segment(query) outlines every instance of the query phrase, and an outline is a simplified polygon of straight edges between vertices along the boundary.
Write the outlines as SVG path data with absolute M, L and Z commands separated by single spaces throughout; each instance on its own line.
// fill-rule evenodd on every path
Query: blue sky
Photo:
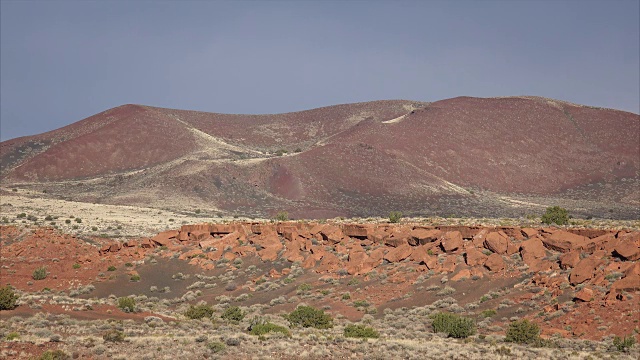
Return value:
M 432 101 L 459 96 L 480 96 L 535 95 L 640 113 L 640 9 L 638 0 L 522 1 L 258 1 L 0 1 L 0 136 L 2 140 L 52 130 L 118 105 L 133 103 L 165 107 L 227 113 L 280 113 L 336 104 L 383 99 L 403 99 Z

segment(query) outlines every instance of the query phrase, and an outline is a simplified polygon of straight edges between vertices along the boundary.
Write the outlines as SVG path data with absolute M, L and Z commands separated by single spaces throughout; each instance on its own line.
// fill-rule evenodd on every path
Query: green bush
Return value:
M 136 303 L 134 298 L 130 297 L 120 297 L 118 300 L 118 308 L 119 308 L 125 312 L 129 313 L 130 312 L 135 312 L 135 307 Z
M 58 349 L 56 350 L 48 350 L 43 353 L 40 357 L 36 358 L 38 360 L 66 360 L 72 358 L 63 351 Z
M 449 313 L 438 313 L 433 316 L 433 321 L 432 326 L 435 333 L 446 333 L 449 337 L 458 338 L 466 338 L 476 333 L 476 327 L 475 323 L 472 319 Z
M 246 315 L 246 313 L 241 310 L 238 306 L 233 306 L 226 309 L 225 310 L 221 316 L 221 318 L 222 318 L 229 321 L 236 321 L 238 322 L 243 320 Z
M 130 277 L 130 281 L 135 282 L 140 281 L 141 277 L 139 276 L 141 275 L 135 274 Z
M 20 296 L 16 295 L 11 286 L 7 285 L 8 286 L 0 287 L 0 310 L 11 310 L 17 307 L 17 301 Z
M 554 206 L 552 207 L 548 207 L 544 215 L 542 215 L 542 223 L 547 224 L 551 224 L 564 225 L 568 224 L 569 216 L 567 210 L 558 206 Z
M 72 267 L 74 268 L 72 269 L 77 269 L 81 268 L 81 265 L 78 263 L 74 263 Z
M 389 215 L 389 222 L 392 223 L 399 223 L 402 217 L 403 216 L 401 212 L 396 211 L 392 211 Z
M 618 336 L 615 336 L 613 340 L 613 344 L 617 350 L 617 351 L 624 352 L 628 352 L 634 345 L 636 341 L 634 337 L 630 335 L 630 336 L 622 338 Z
M 249 330 L 251 335 L 261 336 L 271 332 L 281 333 L 287 336 L 291 336 L 290 331 L 286 327 L 274 324 L 270 322 L 259 322 L 252 325 Z
M 109 342 L 120 342 L 124 341 L 125 336 L 124 333 L 119 331 L 115 329 L 113 329 L 106 331 L 103 335 L 103 340 Z
M 350 324 L 345 327 L 344 332 L 344 337 L 361 338 L 378 338 L 379 334 L 374 328 L 363 325 L 358 325 Z
M 289 219 L 289 217 L 288 212 L 284 211 L 280 211 L 282 212 L 278 212 L 275 218 L 276 218 L 277 221 L 288 221 Z
M 75 218 L 75 222 L 78 223 L 82 223 L 82 222 L 81 218 Z
M 333 327 L 333 320 L 331 316 L 323 312 L 325 311 L 309 306 L 299 306 L 289 314 L 285 316 L 292 326 L 301 326 L 307 328 L 311 327 L 319 329 L 327 329 Z
M 213 316 L 214 311 L 212 307 L 208 305 L 204 304 L 202 305 L 197 305 L 195 306 L 191 305 L 189 309 L 185 312 L 185 316 L 191 319 L 195 319 L 210 318 Z
M 505 341 L 508 342 L 512 342 L 522 344 L 530 344 L 538 342 L 540 339 L 540 329 L 538 325 L 526 319 L 511 322 L 507 331 Z
M 112 265 L 108 267 L 107 271 L 116 271 L 116 267 Z
M 214 341 L 207 344 L 207 348 L 212 352 L 215 353 L 219 353 L 224 351 L 226 347 L 224 343 L 218 341 Z
M 37 268 L 33 271 L 32 278 L 35 280 L 42 280 L 46 278 L 47 276 L 47 270 L 45 266 Z
M 494 309 L 488 309 L 486 310 L 485 310 L 480 313 L 480 317 L 484 318 L 491 317 L 497 315 L 497 311 Z

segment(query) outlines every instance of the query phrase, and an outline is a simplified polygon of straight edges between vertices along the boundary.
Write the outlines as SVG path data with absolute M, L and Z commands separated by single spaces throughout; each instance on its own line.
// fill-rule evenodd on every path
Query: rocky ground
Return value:
M 542 227 L 531 221 L 502 219 L 458 225 L 450 219 L 403 219 L 398 225 L 370 218 L 369 223 L 342 221 L 311 222 L 233 221 L 178 226 L 149 236 L 104 236 L 86 228 L 67 232 L 65 217 L 50 221 L 56 223 L 45 228 L 41 214 L 24 222 L 4 206 L 2 216 L 12 219 L 0 228 L 2 285 L 10 284 L 20 297 L 17 308 L 0 312 L 0 357 L 29 358 L 57 349 L 74 358 L 176 358 L 332 358 L 475 359 L 498 358 L 638 358 L 638 345 L 619 352 L 613 344 L 614 336 L 640 338 L 640 231 L 634 222 L 613 223 L 593 221 L 590 226 Z M 478 333 L 465 339 L 453 340 L 432 330 L 433 314 L 445 311 L 473 319 Z M 294 327 L 281 316 L 304 303 L 323 310 L 334 318 L 334 327 L 322 330 Z M 534 346 L 505 342 L 505 335 L 512 321 L 527 319 L 541 326 L 544 343 Z M 276 333 L 256 337 L 246 330 L 257 317 L 289 328 L 291 337 Z M 369 325 L 379 332 L 379 339 L 362 340 L 343 336 L 345 327 L 352 323 Z M 195 304 L 210 304 L 215 312 L 210 320 L 189 320 L 184 312 Z M 228 321 L 220 317 L 231 306 L 238 306 L 248 315 L 240 321 Z M 135 298 L 135 312 L 126 312 L 117 306 L 121 297 Z M 115 330 L 124 333 L 124 341 L 111 342 L 105 334 Z M 45 279 L 34 280 L 34 270 L 42 268 L 46 271 Z M 82 227 L 91 226 L 90 217 L 83 218 Z M 167 224 L 156 222 L 157 230 L 164 230 Z

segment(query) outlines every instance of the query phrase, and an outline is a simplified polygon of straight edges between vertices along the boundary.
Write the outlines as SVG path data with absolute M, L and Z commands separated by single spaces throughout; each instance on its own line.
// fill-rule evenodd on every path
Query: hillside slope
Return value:
M 637 218 L 640 201 L 640 116 L 616 110 L 595 108 L 537 97 L 481 98 L 461 97 L 430 103 L 398 100 L 339 105 L 292 113 L 268 115 L 233 115 L 126 105 L 109 110 L 46 134 L 14 139 L 0 143 L 3 185 L 46 189 L 49 196 L 96 202 L 152 206 L 188 210 L 195 208 L 243 215 L 270 216 L 283 209 L 298 217 L 318 217 L 382 215 L 396 209 L 412 215 L 522 216 L 551 204 L 562 204 L 582 216 Z

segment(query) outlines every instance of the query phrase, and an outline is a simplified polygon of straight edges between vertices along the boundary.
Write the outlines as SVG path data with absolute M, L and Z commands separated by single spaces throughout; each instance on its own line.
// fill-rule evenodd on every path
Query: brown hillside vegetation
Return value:
M 575 215 L 628 219 L 638 218 L 640 156 L 640 116 L 617 110 L 595 108 L 537 97 L 478 98 L 461 97 L 428 103 L 398 100 L 339 105 L 292 113 L 271 115 L 231 115 L 127 105 L 106 111 L 66 127 L 40 135 L 9 140 L 0 144 L 3 185 L 48 192 L 48 196 L 63 199 L 187 210 L 189 206 L 217 213 L 266 217 L 284 209 L 297 218 L 322 218 L 338 216 L 379 216 L 397 210 L 409 215 L 523 216 L 551 205 L 563 205 Z

